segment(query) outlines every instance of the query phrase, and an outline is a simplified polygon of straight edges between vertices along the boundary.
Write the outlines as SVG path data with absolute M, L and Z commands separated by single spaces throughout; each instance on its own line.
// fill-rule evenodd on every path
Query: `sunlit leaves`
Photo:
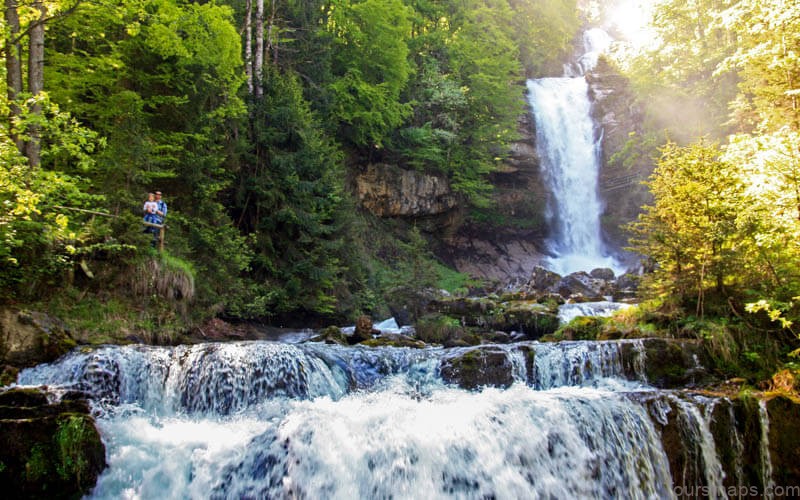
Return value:
M 737 221 L 751 204 L 735 165 L 720 159 L 720 153 L 717 147 L 700 142 L 683 148 L 671 143 L 664 146 L 659 163 L 648 184 L 655 199 L 653 206 L 646 206 L 638 221 L 631 226 L 636 236 L 632 241 L 637 251 L 653 260 L 656 265 L 656 290 L 685 297 L 693 295 L 701 296 L 707 287 L 721 288 L 727 285 L 735 285 L 743 260 L 743 245 L 747 245 L 748 235 L 742 233 Z

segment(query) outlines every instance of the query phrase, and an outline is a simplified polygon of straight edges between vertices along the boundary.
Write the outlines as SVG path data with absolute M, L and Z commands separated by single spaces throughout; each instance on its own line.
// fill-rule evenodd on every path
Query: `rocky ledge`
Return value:
M 79 498 L 93 488 L 99 475 L 106 468 L 105 449 L 85 400 L 70 400 L 68 395 L 56 402 L 50 402 L 46 393 L 37 389 L 12 388 L 0 394 L 0 484 L 4 484 L 3 493 L 6 498 Z

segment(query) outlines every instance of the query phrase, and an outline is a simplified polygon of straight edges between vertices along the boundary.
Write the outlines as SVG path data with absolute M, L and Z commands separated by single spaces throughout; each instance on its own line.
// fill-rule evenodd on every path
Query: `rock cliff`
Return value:
M 458 198 L 451 189 L 449 183 L 445 178 L 404 169 L 389 164 L 371 164 L 355 178 L 356 195 L 363 207 L 378 217 L 421 217 L 442 215 L 457 208 Z
M 640 183 L 648 178 L 653 168 L 653 161 L 646 155 L 638 156 L 636 142 L 642 139 L 643 112 L 638 104 L 628 79 L 608 63 L 604 58 L 600 58 L 595 69 L 586 75 L 593 106 L 593 116 L 602 139 L 602 166 L 599 177 L 599 188 L 605 207 L 601 223 L 606 242 L 613 248 L 620 249 L 626 245 L 628 236 L 621 227 L 636 219 L 643 205 L 650 202 L 649 191 Z

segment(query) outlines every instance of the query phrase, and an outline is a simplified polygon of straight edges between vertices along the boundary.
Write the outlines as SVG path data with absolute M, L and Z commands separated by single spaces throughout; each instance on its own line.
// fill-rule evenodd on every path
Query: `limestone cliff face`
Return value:
M 653 169 L 652 161 L 648 156 L 638 157 L 621 154 L 631 140 L 636 140 L 642 136 L 643 113 L 637 102 L 628 79 L 613 68 L 602 57 L 594 70 L 585 76 L 589 85 L 589 95 L 593 102 L 593 115 L 602 136 L 602 166 L 599 178 L 599 188 L 605 207 L 602 222 L 606 243 L 618 249 L 626 245 L 628 235 L 620 227 L 636 219 L 641 210 L 641 206 L 650 202 L 649 191 L 640 183 L 648 178 Z
M 356 194 L 363 207 L 378 217 L 422 217 L 442 215 L 456 208 L 458 204 L 458 198 L 452 191 L 448 182 L 445 178 L 426 174 L 385 164 L 371 164 L 355 178 Z
M 441 255 L 460 271 L 478 277 L 497 281 L 504 284 L 515 281 L 527 280 L 533 270 L 542 260 L 541 245 L 547 233 L 544 214 L 547 194 L 540 177 L 539 158 L 536 150 L 534 124 L 526 105 L 526 111 L 520 118 L 518 124 L 519 139 L 511 144 L 508 157 L 489 178 L 494 187 L 491 208 L 472 210 L 470 216 L 454 235 L 446 240 Z M 524 96 L 524 88 L 520 88 L 520 94 Z

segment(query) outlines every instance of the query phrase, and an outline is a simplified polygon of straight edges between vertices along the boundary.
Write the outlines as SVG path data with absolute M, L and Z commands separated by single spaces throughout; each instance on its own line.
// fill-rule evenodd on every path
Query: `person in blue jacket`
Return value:
M 161 191 L 155 191 L 155 199 L 157 207 L 156 214 L 157 224 L 163 224 L 167 214 L 168 209 L 166 202 L 162 200 L 162 195 Z

